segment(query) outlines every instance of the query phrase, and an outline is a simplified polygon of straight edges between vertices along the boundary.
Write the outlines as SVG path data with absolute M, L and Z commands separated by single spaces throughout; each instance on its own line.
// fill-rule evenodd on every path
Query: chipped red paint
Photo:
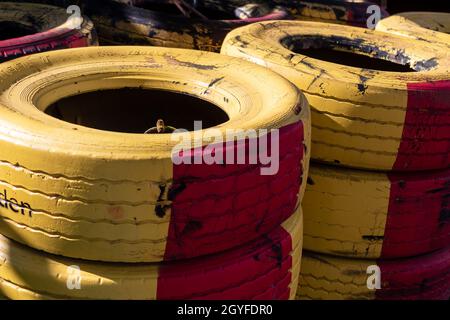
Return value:
M 280 226 L 267 235 L 260 237 L 255 241 L 235 249 L 223 253 L 195 259 L 188 261 L 177 261 L 164 264 L 160 266 L 157 287 L 157 299 L 167 300 L 172 299 L 182 300 L 189 299 L 224 300 L 237 299 L 247 300 L 251 299 L 264 300 L 285 300 L 289 298 L 292 275 L 290 271 L 293 265 L 293 260 L 291 255 L 293 248 L 292 240 L 290 234 Z
M 393 171 L 408 171 L 447 168 L 450 167 L 450 80 L 433 82 L 408 84 L 408 98 L 406 115 L 402 138 L 399 148 L 397 158 L 393 167 Z
M 381 270 L 381 277 L 382 289 L 375 292 L 376 299 L 385 300 L 448 300 L 450 297 L 450 247 L 449 246 L 438 251 L 425 255 L 406 259 L 388 260 L 380 260 L 377 263 Z
M 55 28 L 47 31 L 21 37 L 17 38 L 0 41 L 0 62 L 8 59 L 15 58 L 25 55 L 53 50 L 70 48 L 85 47 L 97 44 L 96 35 L 94 30 L 91 31 L 91 38 L 88 38 L 88 35 L 76 29 Z
M 388 173 L 391 184 L 389 206 L 381 257 L 377 262 L 382 272 L 382 289 L 376 291 L 376 299 L 450 299 L 450 169 L 446 169 L 450 166 L 450 81 L 408 84 L 408 102 L 403 133 L 396 161 L 393 167 L 393 171 L 413 171 L 428 169 L 438 169 L 438 170 L 407 173 Z
M 173 185 L 169 193 L 169 200 L 173 201 L 171 208 L 171 217 L 165 254 L 165 260 L 170 260 L 186 258 L 218 252 L 237 246 L 268 232 L 292 215 L 297 205 L 299 192 L 302 179 L 302 168 L 301 163 L 304 156 L 304 150 L 302 142 L 304 138 L 302 121 L 280 128 L 279 135 L 280 157 L 278 174 L 265 176 L 260 174 L 261 163 L 255 164 L 229 164 L 225 165 L 189 164 L 173 165 Z M 220 145 L 225 155 L 232 150 L 236 156 L 236 146 L 229 148 Z M 247 139 L 245 143 L 248 157 L 248 146 L 251 141 Z M 267 150 L 271 150 L 270 143 Z
M 444 247 L 450 244 L 450 170 L 418 173 L 388 174 L 391 184 L 390 197 L 381 257 L 388 258 L 411 256 L 427 253 Z

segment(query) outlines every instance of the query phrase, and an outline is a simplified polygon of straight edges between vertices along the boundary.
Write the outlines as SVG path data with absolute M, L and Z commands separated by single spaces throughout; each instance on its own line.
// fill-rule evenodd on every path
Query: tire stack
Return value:
M 369 8 L 374 5 L 378 5 L 380 9 L 380 13 L 382 18 L 386 17 L 390 14 L 386 13 L 385 7 L 380 1 L 370 0 L 355 1 L 351 0 L 273 0 L 273 2 L 287 9 L 293 19 L 304 21 L 313 21 L 322 22 L 343 24 L 362 27 L 366 28 L 368 19 L 371 11 Z
M 92 46 L 98 45 L 96 32 L 92 22 L 85 16 L 80 16 L 80 21 L 70 20 L 66 10 L 57 7 L 39 4 L 27 3 L 0 2 L 0 63 L 9 60 L 26 55 L 41 52 L 69 48 Z M 79 23 L 78 27 L 74 28 L 73 23 Z
M 99 34 L 100 44 L 105 45 L 145 45 L 193 49 L 218 52 L 227 33 L 235 28 L 255 22 L 269 20 L 279 20 L 287 18 L 287 13 L 284 9 L 274 6 L 267 6 L 267 11 L 257 16 L 239 19 L 235 15 L 235 9 L 245 5 L 249 1 L 237 0 L 226 1 L 204 0 L 198 2 L 197 12 L 204 13 L 203 17 L 192 13 L 189 17 L 183 15 L 174 4 L 163 3 L 163 1 L 153 0 L 85 0 L 83 4 L 83 10 L 94 22 Z
M 441 45 L 374 31 L 344 26 L 338 29 L 331 25 L 312 22 L 279 21 L 256 24 L 232 31 L 224 41 L 221 53 L 243 58 L 275 70 L 297 85 L 307 97 L 312 110 L 312 162 L 303 206 L 305 215 L 304 250 L 298 299 L 450 299 L 450 156 L 450 52 Z M 396 63 L 388 66 L 385 61 Z
M 295 297 L 301 260 L 302 238 L 302 216 L 301 201 L 305 189 L 310 147 L 310 128 L 309 107 L 305 98 L 289 81 L 271 71 L 241 60 L 216 54 L 190 50 L 135 46 L 131 47 L 96 47 L 57 51 L 20 58 L 0 65 L 0 245 L 0 293 L 13 299 L 287 299 Z M 146 108 L 150 107 L 180 128 L 179 120 L 200 117 L 224 140 L 211 148 L 211 137 L 196 135 L 205 131 L 178 133 L 174 137 L 195 140 L 195 149 L 185 148 L 180 152 L 172 151 L 180 143 L 168 134 L 142 135 L 143 130 L 123 133 L 99 130 L 99 125 L 108 125 L 108 114 L 124 103 L 130 103 L 115 125 L 124 124 L 134 109 L 133 101 L 117 101 L 114 90 L 132 95 L 144 88 L 158 97 L 158 90 L 175 92 L 179 100 L 138 99 Z M 265 148 L 268 153 L 276 152 L 274 136 L 279 138 L 279 168 L 274 174 L 262 174 L 268 167 L 267 162 L 241 164 L 193 162 L 200 154 L 203 158 L 238 154 L 237 142 L 243 143 L 246 148 L 267 138 Z M 229 137 L 225 135 L 227 129 L 268 129 L 266 133 L 252 137 Z M 206 102 L 213 104 L 209 112 L 199 108 Z M 91 94 L 101 94 L 106 98 L 92 100 Z M 188 99 L 201 99 L 192 105 Z M 72 104 L 79 113 L 73 115 Z M 99 121 L 89 122 L 100 115 Z M 155 124 L 150 118 L 148 126 Z

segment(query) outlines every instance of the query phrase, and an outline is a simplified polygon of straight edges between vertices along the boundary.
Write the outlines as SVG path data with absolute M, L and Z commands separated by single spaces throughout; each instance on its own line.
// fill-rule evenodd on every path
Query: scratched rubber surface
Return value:
M 394 259 L 401 257 L 409 257 L 428 253 L 446 247 L 450 240 L 449 204 L 447 197 L 449 190 L 450 170 L 431 172 L 402 174 L 367 172 L 314 164 L 310 169 L 308 184 L 303 203 L 305 218 L 304 248 L 311 251 L 347 257 Z
M 301 256 L 302 222 L 301 208 L 279 227 L 256 240 L 240 247 L 223 253 L 190 260 L 160 264 L 122 264 L 91 262 L 60 257 L 33 250 L 1 236 L 0 241 L 0 293 L 12 299 L 184 299 L 262 299 L 266 300 L 281 299 L 294 299 L 297 290 Z M 79 290 L 69 290 L 67 284 L 77 284 L 69 277 L 68 266 L 79 266 L 81 279 Z
M 331 300 L 352 299 L 363 300 L 367 299 L 388 300 L 448 300 L 450 296 L 450 248 L 448 247 L 429 254 L 411 258 L 386 261 L 382 260 L 348 259 L 329 256 L 304 251 L 302 259 L 302 269 L 299 281 L 299 287 L 296 299 L 316 299 Z M 373 265 L 379 265 L 381 272 L 381 289 L 375 291 L 367 289 L 367 268 Z
M 377 30 L 403 36 L 430 43 L 434 45 L 438 43 L 448 47 L 450 42 L 450 13 L 440 12 L 403 12 L 383 19 L 377 24 L 376 29 Z
M 153 2 L 136 0 L 130 1 L 137 6 L 128 5 L 111 0 L 87 0 L 84 5 L 84 11 L 94 22 L 98 31 L 101 43 L 111 45 L 146 45 L 194 49 L 219 52 L 223 40 L 228 32 L 239 27 L 250 23 L 267 20 L 278 20 L 287 18 L 287 12 L 274 8 L 268 15 L 258 18 L 252 18 L 240 20 L 232 17 L 228 20 L 202 19 L 197 17 L 187 18 L 182 15 L 155 11 L 139 7 L 139 5 Z M 201 2 L 202 7 L 229 13 L 233 15 L 234 8 L 249 2 L 240 0 L 222 4 L 207 0 Z M 200 12 L 203 8 L 198 8 Z
M 316 22 L 290 21 L 260 22 L 228 33 L 221 53 L 242 58 L 266 66 L 288 78 L 300 88 L 308 98 L 312 111 L 312 159 L 337 165 L 374 170 L 412 171 L 449 168 L 450 128 L 448 122 L 450 109 L 449 52 L 438 44 L 434 45 L 400 36 L 346 26 L 336 27 L 331 24 L 320 24 Z M 355 54 L 346 65 L 328 58 L 314 58 L 294 51 L 320 49 L 318 48 Z M 357 55 L 371 58 L 369 67 L 351 66 L 357 59 Z M 387 61 L 393 62 L 389 66 L 395 71 L 369 69 L 375 64 Z M 409 69 L 397 69 L 405 66 Z
M 0 2 L 0 23 L 19 22 L 20 24 L 36 31 L 35 33 L 20 37 L 11 39 L 0 40 L 0 63 L 18 57 L 35 53 L 60 49 L 91 46 L 98 45 L 96 32 L 93 23 L 85 16 L 82 17 L 81 25 L 79 29 L 71 29 L 67 19 L 69 16 L 64 9 L 40 4 L 14 3 L 12 2 Z
M 252 64 L 216 54 L 188 50 L 144 47 L 99 47 L 65 52 L 57 51 L 46 54 L 47 61 L 40 54 L 5 63 L 0 66 L 0 73 L 11 82 L 2 82 L 0 104 L 1 121 L 0 198 L 0 229 L 4 235 L 37 249 L 61 255 L 92 260 L 123 262 L 149 262 L 191 257 L 218 252 L 242 244 L 270 231 L 291 215 L 303 196 L 308 168 L 310 147 L 310 121 L 307 101 L 291 83 L 276 74 Z M 54 119 L 39 111 L 58 99 L 79 92 L 124 87 L 140 87 L 173 91 L 207 99 L 225 110 L 231 119 L 220 126 L 222 135 L 227 128 L 245 130 L 259 128 L 279 130 L 279 169 L 274 175 L 261 175 L 262 161 L 248 165 L 173 165 L 172 151 L 176 144 L 169 135 L 135 135 L 96 130 Z M 34 98 L 17 93 L 30 90 L 30 86 L 42 93 L 35 106 L 9 98 Z M 27 142 L 11 141 L 5 138 L 13 132 L 22 132 Z M 271 90 L 266 90 L 259 81 L 263 76 Z M 203 138 L 202 147 L 210 143 L 209 138 Z M 273 147 L 269 142 L 268 151 Z

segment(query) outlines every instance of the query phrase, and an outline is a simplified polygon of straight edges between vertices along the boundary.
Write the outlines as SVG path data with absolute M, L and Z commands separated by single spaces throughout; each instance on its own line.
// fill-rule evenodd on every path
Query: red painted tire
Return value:
M 303 252 L 301 272 L 299 279 L 298 299 L 322 299 L 326 300 L 347 299 L 406 300 L 448 300 L 450 296 L 450 247 L 446 248 L 426 255 L 406 259 L 392 260 L 372 260 L 339 258 L 331 256 L 309 252 Z M 375 284 L 374 278 L 368 278 L 376 274 L 369 266 L 378 266 L 380 270 L 380 280 L 381 288 L 377 290 L 369 289 L 367 284 Z
M 353 0 L 297 0 L 293 1 L 289 0 L 273 0 L 273 2 L 286 8 L 293 17 L 300 20 L 305 20 L 318 21 L 332 23 L 338 23 L 362 27 L 366 27 L 368 18 L 370 17 L 371 13 L 367 13 L 368 7 L 372 5 L 379 5 L 381 10 L 381 18 L 387 17 L 389 15 L 379 1 L 375 0 L 365 0 L 357 2 Z
M 23 3 L 0 2 L 0 30 L 8 32 L 3 37 L 0 33 L 0 62 L 26 55 L 34 53 L 60 49 L 91 46 L 98 44 L 95 30 L 93 24 L 88 18 L 83 16 L 79 29 L 72 29 L 72 23 L 68 19 L 70 15 L 62 8 L 39 4 Z M 7 38 L 12 34 L 9 32 L 18 32 L 19 37 L 13 38 Z
M 195 49 L 218 52 L 225 37 L 228 32 L 241 26 L 260 21 L 285 19 L 288 13 L 277 8 L 265 17 L 240 20 L 234 18 L 230 20 L 205 20 L 197 18 L 190 19 L 178 14 L 172 14 L 131 6 L 111 0 L 87 0 L 83 10 L 94 22 L 98 32 L 101 43 L 111 45 L 146 45 Z M 201 2 L 206 8 L 225 10 L 229 11 L 236 7 L 228 5 L 225 9 L 217 6 L 221 4 L 210 0 Z M 132 3 L 139 4 L 146 2 L 153 3 L 156 9 L 160 5 L 154 0 L 133 0 Z M 247 1 L 233 1 L 242 5 Z
M 280 226 L 253 242 L 223 253 L 201 258 L 159 265 L 153 264 L 109 264 L 64 258 L 39 252 L 0 236 L 0 293 L 12 299 L 70 299 L 175 299 L 180 300 L 191 299 L 214 300 L 219 299 L 248 300 L 252 299 L 265 300 L 283 300 L 295 298 L 301 259 L 302 214 L 300 209 Z M 69 277 L 74 272 L 74 265 L 80 269 L 80 290 L 70 290 L 67 285 L 72 283 Z
M 388 259 L 415 256 L 444 248 L 450 244 L 450 200 L 448 196 L 450 192 L 450 169 L 434 172 L 399 174 L 353 170 L 314 164 L 309 171 L 308 185 L 303 202 L 305 221 L 304 248 L 311 251 L 354 258 L 375 258 Z

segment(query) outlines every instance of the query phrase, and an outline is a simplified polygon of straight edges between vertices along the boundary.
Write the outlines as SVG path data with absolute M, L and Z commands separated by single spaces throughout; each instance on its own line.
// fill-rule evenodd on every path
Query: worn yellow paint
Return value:
M 371 290 L 367 288 L 367 278 L 368 280 L 367 268 L 372 265 L 376 265 L 376 260 L 354 259 L 348 259 L 313 253 L 304 251 L 302 260 L 301 274 L 299 280 L 299 286 L 297 294 L 297 299 L 304 300 L 342 300 L 357 299 L 359 300 L 375 298 L 375 290 Z
M 294 214 L 287 220 L 282 224 L 282 228 L 283 228 L 290 234 L 292 243 L 292 250 L 291 254 L 292 258 L 292 266 L 290 272 L 291 272 L 290 295 L 289 299 L 294 300 L 296 296 L 297 291 L 302 258 L 303 242 L 304 216 L 303 211 L 301 206 L 299 206 L 295 214 Z
M 378 258 L 381 252 L 390 196 L 390 182 L 385 174 L 366 171 L 360 171 L 321 165 L 314 165 L 310 167 L 309 181 L 303 202 L 305 230 L 304 237 L 304 248 L 311 251 L 351 257 Z M 363 236 L 370 237 L 370 240 L 364 238 Z M 381 237 L 375 241 L 376 237 Z
M 404 36 L 418 40 L 425 41 L 434 45 L 439 44 L 449 47 L 450 45 L 450 13 L 436 12 L 406 12 L 393 15 L 382 20 L 376 25 L 376 30 Z
M 0 191 L 32 208 L 32 217 L 0 207 L 0 229 L 3 234 L 38 249 L 57 254 L 87 259 L 124 262 L 161 261 L 164 256 L 170 216 L 170 209 L 163 219 L 154 215 L 156 204 L 169 203 L 167 198 L 160 199 L 160 184 L 170 188 L 173 176 L 172 149 L 179 141 L 171 139 L 170 135 L 150 135 L 128 134 L 97 130 L 61 121 L 42 113 L 48 106 L 62 98 L 93 91 L 124 88 L 159 89 L 187 94 L 211 102 L 226 112 L 230 120 L 215 127 L 221 132 L 226 142 L 226 130 L 232 128 L 245 130 L 263 128 L 270 130 L 304 120 L 307 139 L 309 135 L 309 111 L 306 101 L 291 83 L 274 73 L 239 59 L 198 51 L 137 46 L 133 47 L 105 47 L 38 54 L 9 62 L 0 64 L 0 148 L 2 155 L 0 162 Z M 303 106 L 301 114 L 296 114 L 296 107 L 301 102 Z M 202 146 L 210 142 L 207 137 L 203 137 Z M 308 159 L 303 164 L 306 175 Z
M 450 65 L 449 52 L 441 50 L 439 46 L 428 45 L 402 37 L 359 28 L 314 22 L 294 21 L 275 21 L 258 23 L 233 30 L 224 41 L 221 53 L 242 58 L 267 67 L 281 74 L 298 86 L 305 94 L 310 103 L 312 111 L 312 155 L 313 159 L 355 167 L 382 170 L 391 169 L 395 162 L 402 135 L 407 105 L 407 83 L 414 83 L 447 79 Z M 283 45 L 287 39 L 294 39 L 298 36 L 301 41 L 307 37 L 330 41 L 331 46 L 363 55 L 395 61 L 402 55 L 408 57 L 410 65 L 414 68 L 425 61 L 435 61 L 437 65 L 428 70 L 404 73 L 380 71 L 346 66 L 311 58 L 295 53 Z M 337 39 L 343 39 L 351 45 L 351 49 L 340 43 L 336 43 Z
M 0 235 L 0 291 L 12 299 L 74 298 L 81 299 L 156 299 L 158 272 L 158 264 L 145 264 L 124 266 L 117 264 L 104 264 L 71 259 L 44 254 L 16 243 Z M 71 266 L 79 266 L 81 278 L 81 289 L 70 290 L 67 284 L 71 283 L 72 270 L 67 269 Z

